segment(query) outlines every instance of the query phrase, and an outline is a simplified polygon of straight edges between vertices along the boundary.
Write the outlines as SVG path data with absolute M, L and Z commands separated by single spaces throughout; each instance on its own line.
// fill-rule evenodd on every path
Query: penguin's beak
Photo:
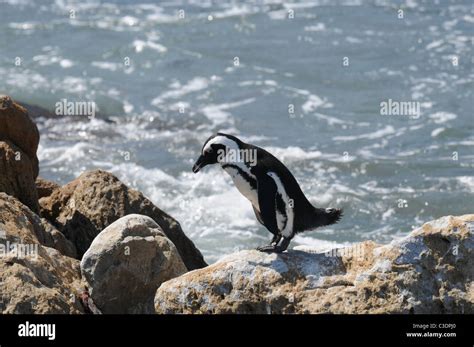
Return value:
M 192 169 L 193 173 L 196 173 L 200 171 L 200 169 L 207 165 L 206 161 L 205 163 L 205 158 L 202 154 L 195 163 Z

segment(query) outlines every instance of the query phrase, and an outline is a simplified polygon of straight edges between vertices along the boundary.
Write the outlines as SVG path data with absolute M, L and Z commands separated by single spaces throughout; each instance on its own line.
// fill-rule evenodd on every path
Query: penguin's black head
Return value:
M 215 164 L 219 162 L 220 158 L 224 157 L 226 152 L 229 147 L 237 146 L 237 143 L 241 141 L 230 135 L 225 134 L 221 133 L 217 133 L 217 134 L 210 137 L 204 144 L 201 151 L 201 154 L 195 163 L 192 169 L 194 173 L 198 172 L 204 167 L 211 164 Z
M 199 172 L 202 168 L 208 165 L 212 164 L 216 164 L 218 161 L 218 154 L 217 145 L 211 145 L 201 154 L 193 166 L 192 171 L 195 173 Z

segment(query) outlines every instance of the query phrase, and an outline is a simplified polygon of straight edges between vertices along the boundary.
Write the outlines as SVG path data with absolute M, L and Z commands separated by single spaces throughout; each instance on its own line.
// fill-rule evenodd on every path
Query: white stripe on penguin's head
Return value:
M 215 135 L 217 136 L 211 138 L 207 141 L 203 147 L 202 151 L 202 155 L 203 154 L 211 148 L 211 145 L 215 144 L 219 144 L 224 146 L 228 149 L 233 149 L 238 150 L 239 146 L 237 142 L 224 135 Z

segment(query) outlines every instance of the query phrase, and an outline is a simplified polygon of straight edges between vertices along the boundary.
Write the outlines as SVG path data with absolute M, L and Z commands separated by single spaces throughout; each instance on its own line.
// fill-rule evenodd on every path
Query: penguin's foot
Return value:
M 280 242 L 281 236 L 275 236 L 272 240 L 270 244 L 268 245 L 258 247 L 257 250 L 258 250 L 262 252 L 277 253 L 281 253 L 285 251 L 288 247 L 291 240 L 291 238 L 283 237 L 283 241 L 279 244 L 278 245 L 279 240 Z
M 261 246 L 257 248 L 258 251 L 270 253 L 280 253 L 284 251 L 286 249 L 278 245 L 270 244 L 272 245 Z
M 274 244 L 271 244 L 262 246 L 255 248 L 259 251 L 264 252 L 274 252 L 274 251 L 277 246 Z
M 270 245 L 258 247 L 257 250 L 264 252 L 275 253 L 281 253 L 285 251 L 288 247 L 291 240 L 291 238 L 283 237 L 283 241 L 279 244 L 274 243 L 274 239 Z

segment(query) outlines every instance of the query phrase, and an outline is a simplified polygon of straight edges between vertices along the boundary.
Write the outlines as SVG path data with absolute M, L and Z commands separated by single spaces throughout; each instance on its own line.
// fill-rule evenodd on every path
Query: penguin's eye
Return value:
M 210 154 L 213 153 L 213 149 L 211 148 L 209 148 L 207 152 Z

